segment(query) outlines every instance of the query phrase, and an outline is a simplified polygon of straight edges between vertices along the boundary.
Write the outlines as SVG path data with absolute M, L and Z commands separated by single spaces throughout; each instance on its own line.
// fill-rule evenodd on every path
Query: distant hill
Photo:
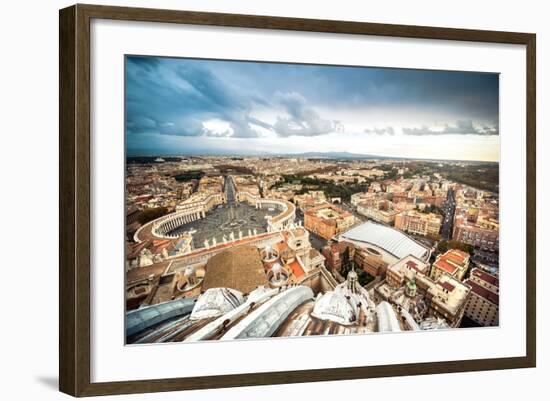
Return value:
M 203 156 L 212 157 L 274 157 L 297 158 L 319 159 L 362 160 L 415 160 L 429 162 L 462 162 L 470 164 L 484 163 L 491 164 L 498 164 L 498 162 L 471 161 L 451 160 L 422 158 L 404 157 L 396 157 L 367 154 L 362 154 L 347 152 L 314 152 L 292 153 L 276 153 L 253 151 L 246 150 L 241 152 L 212 150 L 197 150 L 184 154 L 148 154 L 144 152 L 144 154 L 134 153 L 127 156 L 129 162 L 145 162 L 138 159 L 162 157 L 167 161 L 179 161 L 173 159 L 184 157 L 199 157 Z
M 313 158 L 336 159 L 375 159 L 379 160 L 384 159 L 399 159 L 394 157 L 387 157 L 376 155 L 365 154 L 361 154 L 346 152 L 304 152 L 306 153 L 290 154 L 287 153 L 275 155 L 278 156 L 290 157 L 303 158 Z

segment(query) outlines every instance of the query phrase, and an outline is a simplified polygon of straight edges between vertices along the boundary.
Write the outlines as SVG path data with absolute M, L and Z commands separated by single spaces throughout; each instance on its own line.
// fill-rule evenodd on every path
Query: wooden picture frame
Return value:
M 60 32 L 59 109 L 60 138 L 59 247 L 60 257 L 59 324 L 59 387 L 62 392 L 75 396 L 84 396 L 229 387 L 397 376 L 534 367 L 536 362 L 536 283 L 535 262 L 536 240 L 536 141 L 535 137 L 536 103 L 535 85 L 536 63 L 535 57 L 536 39 L 535 34 L 353 22 L 165 10 L 86 5 L 76 5 L 60 10 L 59 21 Z M 431 39 L 526 45 L 527 105 L 526 131 L 527 135 L 527 196 L 526 321 L 526 356 L 520 357 L 356 367 L 212 376 L 92 383 L 90 379 L 91 345 L 90 322 L 90 173 L 90 23 L 92 19 L 103 19 L 267 29 Z

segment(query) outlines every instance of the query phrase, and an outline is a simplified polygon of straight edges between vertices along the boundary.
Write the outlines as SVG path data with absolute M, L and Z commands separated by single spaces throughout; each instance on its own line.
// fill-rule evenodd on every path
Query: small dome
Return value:
M 278 251 L 269 245 L 268 244 L 261 252 L 261 256 L 263 261 L 267 263 L 275 261 L 279 256 Z
M 198 298 L 190 317 L 191 320 L 197 320 L 207 318 L 220 316 L 234 309 L 238 306 L 244 303 L 244 298 L 241 292 L 227 288 L 210 288 Z
M 314 317 L 323 320 L 329 320 L 344 325 L 356 324 L 358 318 L 359 308 L 354 304 L 353 300 L 347 298 L 343 293 L 337 292 L 328 292 L 316 300 L 312 315 Z
M 276 262 L 271 268 L 271 271 L 273 274 L 282 272 L 284 271 L 282 265 Z
M 289 274 L 285 268 L 278 263 L 276 262 L 271 268 L 269 272 L 268 273 L 268 277 L 271 284 L 275 286 L 280 286 L 284 284 L 288 281 Z

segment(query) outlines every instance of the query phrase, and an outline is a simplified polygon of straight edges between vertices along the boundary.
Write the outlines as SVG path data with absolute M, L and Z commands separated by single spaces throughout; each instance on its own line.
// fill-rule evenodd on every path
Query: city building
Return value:
M 499 279 L 495 276 L 476 268 L 474 268 L 465 283 L 470 286 L 472 290 L 466 306 L 465 315 L 472 320 L 482 326 L 499 326 Z
M 486 224 L 469 221 L 467 217 L 463 215 L 455 215 L 453 234 L 453 239 L 473 246 L 482 250 L 490 251 L 494 252 L 499 250 L 499 235 L 498 222 L 494 221 L 490 224 Z
M 457 191 L 456 198 L 456 207 L 454 220 L 453 239 L 470 245 L 483 251 L 498 252 L 499 248 L 499 201 L 493 194 L 468 187 L 464 187 Z
M 376 182 L 372 182 L 369 186 L 367 192 L 371 193 L 375 193 L 382 192 L 383 189 L 382 186 L 381 182 L 375 181 Z
M 207 193 L 222 193 L 224 188 L 224 178 L 221 176 L 203 176 L 199 182 L 198 188 L 198 192 Z
M 139 158 L 126 165 L 126 341 L 131 344 L 225 339 L 433 330 L 460 327 L 464 315 L 481 326 L 499 325 L 499 294 L 498 273 L 498 194 L 468 187 L 442 178 L 446 174 L 436 166 L 469 165 L 412 161 L 378 160 L 337 160 L 295 157 L 237 157 L 211 156 L 167 158 L 154 156 Z M 444 226 L 446 234 L 477 248 L 472 262 L 477 266 L 470 272 L 470 255 L 454 248 L 438 256 L 431 266 L 432 242 L 418 236 L 437 236 L 442 225 L 442 217 L 433 212 L 438 206 L 450 215 L 455 207 L 455 219 Z M 346 188 L 363 190 L 350 196 L 357 213 L 368 217 L 369 221 L 356 225 L 357 219 L 347 209 Z M 295 220 L 303 211 L 304 223 Z
M 393 225 L 399 210 L 394 209 L 393 203 L 387 200 L 376 200 L 374 201 L 364 202 L 357 204 L 357 212 L 362 215 L 369 218 L 389 225 Z
M 447 274 L 443 274 L 436 280 L 431 279 L 427 274 L 428 267 L 426 263 L 413 257 L 409 256 L 388 267 L 386 274 L 386 279 L 382 281 L 374 288 L 375 302 L 382 300 L 388 302 L 402 312 L 407 312 L 415 322 L 410 325 L 415 323 L 421 327 L 439 328 L 444 327 L 459 327 L 464 314 L 471 287 Z M 438 324 L 434 326 L 433 322 L 442 321 L 444 325 Z
M 308 191 L 307 193 L 300 195 L 295 195 L 293 197 L 295 205 L 303 211 L 306 211 L 312 208 L 322 204 L 327 203 L 327 199 L 323 191 Z
M 415 275 L 419 273 L 427 276 L 429 272 L 429 264 L 419 259 L 412 255 L 408 255 L 390 266 L 388 268 L 386 272 L 386 280 L 392 287 L 399 287 L 403 286 L 410 275 Z
M 462 281 L 468 269 L 470 261 L 470 255 L 466 252 L 456 249 L 452 249 L 443 254 L 437 256 L 435 261 L 432 265 L 430 276 L 432 279 L 437 280 L 442 274 L 448 274 Z
M 464 284 L 455 278 L 445 274 L 435 281 L 430 280 L 427 276 L 419 276 L 417 283 L 418 287 L 426 291 L 426 300 L 428 305 L 434 317 L 444 318 L 450 327 L 458 327 L 464 314 L 466 303 L 471 289 L 468 285 Z
M 308 230 L 317 235 L 328 240 L 332 238 L 336 235 L 349 229 L 355 222 L 355 218 L 352 213 L 347 212 L 332 204 L 325 203 L 310 209 L 304 213 L 304 227 Z
M 245 175 L 233 175 L 229 177 L 232 181 L 234 187 L 236 200 L 240 202 L 247 202 L 250 204 L 255 204 L 257 199 L 260 197 L 260 189 L 256 180 L 253 176 Z
M 382 254 L 376 250 L 371 247 L 354 247 L 353 260 L 356 266 L 361 269 L 367 273 L 371 276 L 376 277 L 385 274 L 387 267 L 389 263 L 384 258 Z
M 348 250 L 348 254 L 351 258 L 351 253 L 353 249 L 353 244 L 346 242 L 334 242 L 329 240 L 327 244 L 322 248 L 321 252 L 325 259 L 325 265 L 329 270 L 334 271 L 340 271 L 342 267 L 343 255 L 347 248 L 351 248 Z
M 375 199 L 375 193 L 367 192 L 360 192 L 358 193 L 352 194 L 350 198 L 350 203 L 354 206 L 358 206 L 358 204 L 365 202 L 369 201 L 367 200 Z
M 441 229 L 442 221 L 443 220 L 442 216 L 434 213 L 424 213 L 414 210 L 408 210 L 400 213 L 395 216 L 395 227 L 399 229 L 415 235 L 437 237 Z

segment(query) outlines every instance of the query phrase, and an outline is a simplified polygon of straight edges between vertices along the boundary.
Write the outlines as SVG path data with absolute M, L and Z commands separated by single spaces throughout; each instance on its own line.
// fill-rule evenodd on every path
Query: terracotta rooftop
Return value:
M 463 251 L 457 249 L 453 249 L 453 250 L 448 251 L 444 256 L 455 262 L 460 264 L 464 263 L 466 259 L 470 256 L 469 254 Z
M 294 261 L 288 265 L 291 269 L 293 273 L 296 278 L 301 278 L 305 273 L 304 271 L 297 260 Z
M 457 268 L 456 266 L 452 265 L 449 263 L 444 259 L 439 259 L 433 264 L 435 265 L 439 268 L 440 268 L 452 274 Z
M 437 259 L 434 265 L 448 272 L 448 273 L 452 273 L 456 270 L 458 266 L 464 266 L 469 257 L 468 253 L 461 251 L 457 249 L 453 249 L 448 251 Z
M 455 286 L 449 282 L 445 281 L 446 282 L 439 282 L 439 285 L 449 292 L 452 292 L 455 288 Z
M 170 250 L 174 248 L 174 242 L 175 241 L 166 239 L 164 240 L 153 240 L 152 242 L 152 246 L 150 247 L 149 248 L 153 254 L 161 253 L 164 249 Z

